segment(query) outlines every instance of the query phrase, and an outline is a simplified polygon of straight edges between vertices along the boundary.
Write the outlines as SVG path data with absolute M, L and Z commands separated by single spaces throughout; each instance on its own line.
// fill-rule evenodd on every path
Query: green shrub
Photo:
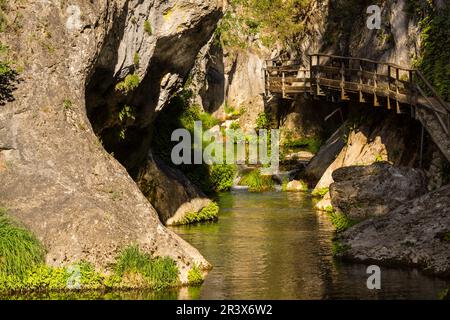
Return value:
M 339 233 L 343 232 L 355 225 L 357 222 L 349 218 L 346 214 L 342 213 L 336 212 L 333 207 L 330 206 L 326 208 L 325 209 L 329 215 L 336 232 Z
M 233 187 L 234 181 L 237 171 L 236 165 L 219 164 L 215 164 L 210 167 L 209 171 L 210 175 L 210 179 L 212 187 L 216 192 L 220 192 L 229 191 Z
M 219 124 L 219 120 L 210 114 L 202 111 L 200 106 L 196 105 L 185 107 L 180 117 L 180 121 L 183 127 L 188 130 L 192 133 L 194 132 L 194 126 L 196 121 L 201 121 L 203 129 L 206 130 L 210 129 L 218 124 Z
M 241 127 L 238 121 L 234 121 L 230 126 L 230 129 L 233 130 L 240 130 L 241 128 Z
M 140 63 L 140 57 L 138 52 L 135 52 L 133 59 L 133 62 L 136 69 L 139 69 Z
M 329 188 L 327 187 L 323 187 L 325 188 L 321 188 L 313 191 L 312 194 L 313 197 L 318 197 L 322 198 L 329 192 Z
M 185 225 L 198 223 L 211 221 L 215 221 L 218 219 L 219 207 L 217 203 L 213 202 L 211 204 L 204 208 L 199 212 L 195 213 L 187 213 L 186 216 L 176 225 Z
M 27 271 L 43 263 L 44 259 L 45 251 L 43 247 L 34 235 L 30 232 L 17 224 L 8 217 L 5 209 L 0 209 L 0 275 L 5 276 L 13 276 L 22 277 L 26 275 Z
M 283 178 L 282 185 L 282 192 L 287 192 L 287 188 L 289 181 L 287 178 Z
M 147 19 L 144 23 L 144 30 L 150 37 L 153 33 L 152 27 L 149 21 Z
M 263 112 L 259 114 L 256 121 L 256 128 L 257 130 L 266 129 L 270 129 L 271 127 L 271 118 L 269 114 L 264 112 Z
M 139 86 L 140 82 L 139 76 L 136 74 L 130 74 L 125 77 L 124 81 L 118 83 L 115 88 L 116 90 L 125 94 L 130 92 L 134 90 Z
M 257 169 L 250 172 L 243 176 L 239 183 L 242 186 L 248 186 L 250 192 L 260 192 L 273 191 L 275 187 L 274 183 L 271 176 L 265 176 L 261 175 L 261 173 L 259 169 Z
M 122 251 L 117 260 L 114 271 L 116 277 L 121 279 L 121 282 L 127 286 L 145 287 L 157 290 L 164 288 L 177 286 L 178 282 L 178 278 L 179 270 L 174 260 L 168 257 L 162 258 L 153 258 L 148 254 L 143 252 L 136 246 L 130 246 Z
M 299 149 L 305 149 L 315 154 L 319 151 L 321 146 L 322 146 L 322 140 L 317 138 L 309 138 L 295 139 L 291 139 L 289 136 L 284 144 L 285 149 L 286 148 Z
M 204 281 L 202 273 L 199 266 L 197 264 L 193 264 L 195 265 L 189 270 L 188 275 L 188 281 L 190 285 L 196 286 L 201 285 Z
M 67 109 L 71 109 L 73 104 L 71 100 L 67 99 L 66 98 L 63 102 L 63 105 L 64 109 L 69 110 Z
M 351 246 L 347 245 L 343 245 L 340 241 L 336 240 L 335 239 L 332 243 L 332 252 L 333 256 L 338 257 L 339 257 L 343 255 L 351 249 Z

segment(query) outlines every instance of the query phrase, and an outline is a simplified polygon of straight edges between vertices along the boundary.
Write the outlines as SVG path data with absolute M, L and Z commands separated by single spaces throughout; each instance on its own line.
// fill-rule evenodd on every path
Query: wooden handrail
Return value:
M 310 57 L 314 56 L 325 57 L 336 59 L 349 60 L 362 61 L 373 64 L 383 65 L 390 66 L 394 68 L 403 70 L 404 71 L 417 71 L 417 69 L 404 67 L 393 63 L 382 61 L 378 61 L 370 59 L 364 58 L 353 57 L 349 57 L 333 55 L 327 54 L 316 53 L 312 54 L 309 54 Z
M 431 92 L 432 93 L 434 98 L 438 100 L 442 107 L 444 107 L 445 110 L 450 111 L 450 108 L 435 90 L 431 84 L 429 82 L 419 70 L 416 70 L 415 73 L 419 76 L 420 80 L 424 83 Z

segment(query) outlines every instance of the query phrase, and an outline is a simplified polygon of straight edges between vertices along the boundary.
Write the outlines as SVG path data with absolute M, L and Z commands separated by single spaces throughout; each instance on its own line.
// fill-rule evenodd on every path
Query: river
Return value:
M 381 268 L 381 290 L 368 290 L 367 285 L 367 266 L 337 262 L 332 258 L 332 246 L 333 228 L 326 214 L 319 213 L 313 209 L 313 200 L 307 193 L 257 193 L 233 192 L 220 195 L 219 202 L 221 209 L 219 222 L 215 223 L 171 228 L 199 250 L 214 267 L 202 287 L 191 289 L 180 297 L 187 299 L 436 299 L 447 283 L 440 279 L 425 276 L 416 270 Z
M 211 299 L 289 299 L 435 299 L 447 286 L 447 281 L 425 276 L 416 270 L 382 268 L 381 280 L 382 290 L 367 290 L 367 266 L 337 262 L 332 258 L 332 248 L 333 228 L 326 214 L 313 210 L 313 200 L 308 193 L 286 193 L 282 192 L 264 193 L 230 192 L 219 195 L 218 200 L 221 208 L 219 222 L 170 228 L 197 248 L 214 267 L 201 287 L 147 292 L 135 291 L 123 292 L 119 291 L 107 292 L 35 293 L 2 297 L 0 299 L 126 299 L 140 300 Z

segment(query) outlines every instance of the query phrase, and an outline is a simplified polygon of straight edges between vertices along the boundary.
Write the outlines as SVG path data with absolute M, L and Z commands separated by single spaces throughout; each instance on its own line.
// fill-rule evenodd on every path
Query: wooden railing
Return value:
M 303 66 L 299 60 L 286 60 L 278 59 L 266 61 L 266 95 L 277 94 L 284 98 L 292 98 L 299 94 L 311 95 L 317 97 L 330 95 L 338 97 L 340 101 L 354 100 L 364 103 L 370 103 L 379 108 L 383 103 L 389 109 L 395 109 L 400 114 L 402 106 L 409 105 L 414 114 L 418 108 L 426 108 L 433 112 L 446 134 L 450 135 L 450 107 L 437 93 L 421 72 L 415 69 L 407 68 L 391 63 L 377 61 L 369 59 L 338 56 L 318 53 L 310 55 L 309 68 Z

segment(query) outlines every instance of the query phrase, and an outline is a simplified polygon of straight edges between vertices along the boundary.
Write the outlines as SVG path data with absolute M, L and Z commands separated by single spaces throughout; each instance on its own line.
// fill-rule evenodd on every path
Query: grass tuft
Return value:
M 239 183 L 239 185 L 244 186 L 248 186 L 250 192 L 262 192 L 273 191 L 275 186 L 271 176 L 265 176 L 261 175 L 259 168 L 248 173 L 242 177 Z
M 14 275 L 19 277 L 23 277 L 26 275 L 27 271 L 32 269 L 44 261 L 45 251 L 43 247 L 37 239 L 32 233 L 16 224 L 7 214 L 6 209 L 0 209 L 0 276 L 5 276 Z
M 329 188 L 327 187 L 323 187 L 325 188 L 321 188 L 313 191 L 312 194 L 313 197 L 322 198 L 329 192 Z
M 196 286 L 201 285 L 204 281 L 200 268 L 198 265 L 194 264 L 194 266 L 189 270 L 188 275 L 188 281 L 190 285 Z
M 137 246 L 130 246 L 122 251 L 118 258 L 117 263 L 115 266 L 115 276 L 119 279 L 121 279 L 122 284 L 129 286 L 144 287 L 158 290 L 169 287 L 175 287 L 178 283 L 178 276 L 179 270 L 174 260 L 167 257 L 162 258 L 160 257 L 154 258 L 150 255 L 141 251 Z
M 217 203 L 213 202 L 212 203 L 204 208 L 199 212 L 195 213 L 189 213 L 177 224 L 179 225 L 183 225 L 192 224 L 211 221 L 216 221 L 218 218 L 219 207 Z

